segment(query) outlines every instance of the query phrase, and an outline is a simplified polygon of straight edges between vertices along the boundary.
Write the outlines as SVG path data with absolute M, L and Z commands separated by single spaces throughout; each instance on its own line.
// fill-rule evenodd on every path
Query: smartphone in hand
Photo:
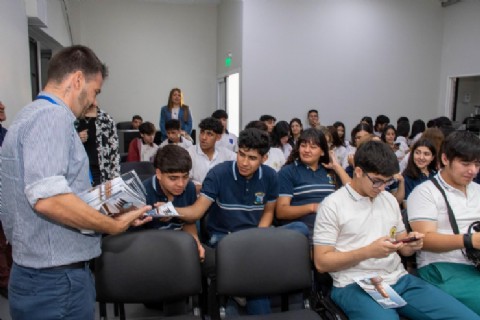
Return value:
M 415 236 L 414 237 L 410 237 L 404 238 L 400 240 L 392 241 L 392 244 L 405 243 L 413 242 L 414 241 L 418 240 Z

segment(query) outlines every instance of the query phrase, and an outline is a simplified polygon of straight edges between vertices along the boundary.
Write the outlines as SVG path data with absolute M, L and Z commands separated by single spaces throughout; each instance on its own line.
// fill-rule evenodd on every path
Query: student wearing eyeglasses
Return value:
M 422 248 L 424 235 L 418 231 L 407 234 L 397 201 L 392 195 L 384 190 L 385 186 L 391 183 L 394 175 L 399 169 L 397 158 L 389 146 L 381 142 L 369 141 L 361 146 L 354 155 L 355 168 L 352 181 L 326 198 L 318 210 L 313 236 L 315 266 L 319 272 L 329 272 L 333 279 L 333 287 L 331 297 L 335 303 L 343 309 L 349 319 L 398 319 L 399 315 L 414 319 L 480 319 L 477 315 L 456 299 L 430 284 L 407 273 L 401 262 L 399 254 L 410 256 Z M 384 308 L 354 281 L 366 277 L 381 277 L 384 286 L 389 285 L 406 301 L 407 305 L 397 308 Z M 414 236 L 416 240 L 406 243 L 399 241 Z

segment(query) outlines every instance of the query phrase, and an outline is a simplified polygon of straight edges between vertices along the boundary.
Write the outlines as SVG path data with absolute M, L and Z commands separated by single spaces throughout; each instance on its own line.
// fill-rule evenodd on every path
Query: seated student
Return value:
M 471 182 L 479 172 L 480 160 L 480 139 L 473 133 L 466 131 L 455 131 L 447 136 L 442 147 L 441 156 L 442 169 L 433 177 L 445 193 L 456 221 L 460 234 L 454 234 L 449 218 L 446 201 L 442 194 L 432 181 L 426 181 L 414 189 L 407 200 L 408 216 L 412 229 L 425 234 L 425 243 L 421 252 L 417 254 L 418 273 L 421 278 L 435 285 L 456 298 L 480 315 L 480 273 L 462 253 L 462 249 L 470 247 L 480 249 L 480 233 L 476 233 L 472 236 L 466 235 L 469 225 L 480 218 L 480 185 Z
M 207 225 L 209 236 L 208 245 L 215 248 L 220 240 L 230 233 L 251 228 L 266 228 L 271 226 L 273 219 L 276 200 L 278 196 L 278 183 L 277 176 L 274 170 L 262 164 L 269 149 L 269 138 L 266 132 L 253 128 L 242 130 L 239 136 L 238 143 L 239 148 L 236 161 L 226 161 L 215 166 L 208 173 L 203 183 L 200 195 L 195 203 L 191 206 L 183 208 L 176 208 L 179 213 L 187 221 L 193 222 L 201 218 L 210 207 Z M 247 298 L 247 313 L 252 314 L 270 313 L 270 307 L 269 300 L 263 296 L 254 298 Z M 308 237 L 308 230 L 304 223 L 295 222 L 282 227 L 298 231 Z
M 219 141 L 217 141 L 216 145 L 219 146 L 224 147 L 234 152 L 238 151 L 237 150 L 237 136 L 227 130 L 227 125 L 228 115 L 226 111 L 221 109 L 219 109 L 212 113 L 212 117 L 216 119 L 220 120 L 221 123 L 223 128 L 222 131 L 222 135 Z
M 276 124 L 271 135 L 271 147 L 278 148 L 283 152 L 285 159 L 288 158 L 293 148 L 288 141 L 290 129 L 289 124 L 285 121 L 280 121 L 276 123 Z
M 344 130 L 343 123 L 339 122 L 336 122 L 333 126 L 329 127 L 330 134 L 332 138 L 330 149 L 334 151 L 334 154 L 337 160 L 340 164 L 343 164 L 348 153 L 347 146 L 344 139 L 345 138 L 344 134 Z M 334 126 L 337 125 L 337 127 Z
M 273 169 L 277 172 L 282 168 L 286 161 L 285 157 L 282 150 L 280 148 L 270 147 L 267 154 L 266 160 L 263 161 L 263 164 Z M 258 121 L 251 121 L 246 125 L 245 129 L 254 128 L 264 131 L 268 133 L 268 129 L 266 124 L 262 121 L 256 120 Z M 270 134 L 269 137 L 270 140 Z
M 406 152 L 408 152 L 408 146 L 405 142 L 401 141 L 402 142 L 396 142 L 397 136 L 397 132 L 394 126 L 392 125 L 387 125 L 384 130 L 381 136 L 382 141 L 386 143 L 394 152 L 399 162 L 405 157 Z
M 192 167 L 192 161 L 187 151 L 184 149 L 175 145 L 168 145 L 161 149 L 158 149 L 154 159 L 155 175 L 147 179 L 143 182 L 146 192 L 146 203 L 154 208 L 161 203 L 171 202 L 176 207 L 185 207 L 193 204 L 197 198 L 194 185 L 189 179 L 189 172 Z M 157 229 L 182 230 L 191 234 L 197 242 L 200 257 L 203 261 L 205 251 L 198 238 L 197 229 L 195 223 L 187 223 L 177 218 L 173 218 L 167 221 L 162 219 L 156 219 L 138 228 L 131 228 L 132 230 L 145 229 Z
M 309 127 L 307 128 L 315 128 L 317 129 L 321 126 L 319 117 L 318 110 L 314 109 L 310 109 L 307 114 L 307 118 Z
M 361 146 L 355 154 L 355 168 L 352 182 L 338 190 L 323 201 L 318 211 L 314 232 L 314 261 L 318 272 L 329 272 L 333 279 L 333 288 L 331 294 L 333 301 L 342 308 L 350 320 L 359 319 L 368 319 L 397 320 L 400 315 L 413 319 L 480 319 L 477 315 L 457 300 L 437 288 L 418 278 L 407 273 L 402 264 L 397 252 L 408 257 L 422 248 L 424 234 L 418 232 L 406 233 L 398 205 L 393 196 L 382 189 L 393 181 L 393 176 L 398 170 L 398 162 L 392 150 L 383 142 L 371 141 Z M 380 276 L 385 283 L 391 286 L 408 304 L 397 309 L 385 309 L 379 304 L 356 283 L 355 279 L 368 276 Z M 418 240 L 407 243 L 392 242 L 414 236 Z
M 158 147 L 153 141 L 155 136 L 156 130 L 154 125 L 150 122 L 144 122 L 139 126 L 140 138 L 136 138 L 131 141 L 129 145 L 127 158 L 127 162 L 144 161 L 152 161 L 157 151 Z
M 261 121 L 265 123 L 267 127 L 267 131 L 270 135 L 272 133 L 275 126 L 276 120 L 276 119 L 274 116 L 270 115 L 262 115 L 259 119 L 259 121 Z
M 134 115 L 132 118 L 131 125 L 131 129 L 134 130 L 138 130 L 140 125 L 143 123 L 143 118 L 139 115 Z
M 405 199 L 406 201 L 415 187 L 432 177 L 436 174 L 437 163 L 436 156 L 437 152 L 433 143 L 427 139 L 420 139 L 413 145 L 411 153 L 413 155 L 409 157 L 407 166 L 403 173 L 405 184 Z
M 295 147 L 289 157 L 285 165 L 278 174 L 279 190 L 279 195 L 276 206 L 276 216 L 280 223 L 294 221 L 302 221 L 308 226 L 311 240 L 317 209 L 324 198 L 335 191 L 337 184 L 335 173 L 325 168 L 330 162 L 330 157 L 327 142 L 324 134 L 320 131 L 316 129 L 311 128 L 302 132 Z M 342 170 L 344 175 L 348 177 L 341 166 L 336 161 L 333 170 Z
M 218 164 L 228 160 L 236 160 L 236 155 L 233 151 L 217 145 L 222 136 L 222 125 L 220 121 L 212 117 L 201 120 L 199 124 L 200 132 L 199 139 L 199 143 L 188 148 L 187 150 L 190 155 L 193 164 L 190 173 L 190 177 L 195 185 L 198 194 L 199 193 L 203 182 L 209 170 Z
M 298 118 L 292 118 L 289 124 L 290 128 L 290 131 L 289 142 L 293 149 L 300 135 L 303 131 L 303 125 L 300 119 Z
M 353 160 L 355 152 L 358 147 L 359 141 L 365 136 L 372 134 L 372 128 L 368 124 L 360 123 L 354 127 L 351 132 L 351 137 L 350 144 L 347 148 L 347 154 L 344 158 L 342 165 L 348 172 L 353 172 Z M 351 169 L 347 169 L 350 165 Z
M 376 136 L 380 137 L 386 126 L 390 123 L 390 119 L 387 116 L 383 115 L 378 115 L 376 118 L 375 123 L 373 128 L 373 132 Z
M 165 122 L 165 127 L 167 135 L 167 139 L 166 139 L 160 144 L 160 148 L 162 148 L 166 145 L 173 144 L 177 145 L 186 149 L 193 145 L 191 139 L 191 137 L 181 131 L 181 122 L 177 119 L 170 119 Z

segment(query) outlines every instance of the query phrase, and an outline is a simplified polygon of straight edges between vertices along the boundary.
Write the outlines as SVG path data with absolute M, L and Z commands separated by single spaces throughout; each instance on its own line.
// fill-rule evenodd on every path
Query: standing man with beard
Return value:
M 2 164 L 0 175 L 2 183 L 2 209 L 0 216 L 7 238 L 12 245 L 14 263 L 10 274 L 9 293 L 10 312 L 13 319 L 94 319 L 95 303 L 95 287 L 87 262 L 100 254 L 100 233 L 114 234 L 124 231 L 131 225 L 140 225 L 152 219 L 138 220 L 150 206 L 131 211 L 116 218 L 107 217 L 86 204 L 76 195 L 90 187 L 88 158 L 74 126 L 75 120 L 83 115 L 90 104 L 97 104 L 96 100 L 108 71 L 92 50 L 83 46 L 72 46 L 59 51 L 49 62 L 46 86 L 36 99 L 20 111 L 10 128 L 4 142 L 1 156 Z M 97 231 L 95 235 L 86 235 L 78 231 L 84 229 Z

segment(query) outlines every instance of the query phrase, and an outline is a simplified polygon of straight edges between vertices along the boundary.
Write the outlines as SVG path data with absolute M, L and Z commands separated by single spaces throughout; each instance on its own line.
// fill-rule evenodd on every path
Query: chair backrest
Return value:
M 310 250 L 308 240 L 305 236 L 295 231 L 279 228 L 255 228 L 233 233 L 220 240 L 216 251 L 217 283 L 218 293 L 222 295 L 246 296 L 269 295 L 287 293 L 309 289 L 312 283 L 311 273 Z
M 480 118 L 470 117 L 466 119 L 466 130 L 474 132 L 480 132 Z
M 120 131 L 120 128 L 117 132 L 119 139 L 119 152 L 122 153 L 128 153 L 128 151 L 129 145 L 132 140 L 136 138 L 140 138 L 140 134 L 139 130 L 121 129 Z
M 117 130 L 131 130 L 132 128 L 132 122 L 130 121 L 121 121 L 123 122 L 118 122 L 116 125 Z
M 162 301 L 176 300 L 200 294 L 202 288 L 201 281 L 201 272 L 197 246 L 192 236 L 185 232 L 169 230 L 148 230 L 137 232 L 129 232 L 104 238 L 102 244 L 102 254 L 95 262 L 95 278 L 97 294 L 97 301 L 102 302 L 131 303 L 152 303 Z
M 149 178 L 155 174 L 155 168 L 151 162 L 145 161 L 142 161 L 138 162 L 124 162 L 120 163 L 120 173 L 123 174 L 132 170 L 136 170 L 135 171 L 140 179 L 142 181 L 148 178 Z

